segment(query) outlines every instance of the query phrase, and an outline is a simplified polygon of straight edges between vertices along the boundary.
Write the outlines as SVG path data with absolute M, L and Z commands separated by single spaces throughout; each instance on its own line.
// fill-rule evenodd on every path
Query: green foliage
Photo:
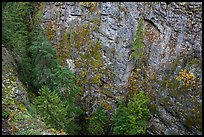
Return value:
M 128 113 L 127 108 L 124 102 L 125 101 L 120 100 L 118 103 L 118 107 L 117 107 L 116 111 L 113 116 L 113 122 L 114 126 L 113 130 L 113 134 L 123 135 L 128 134 L 129 127 L 128 118 Z
M 75 84 L 74 74 L 65 68 L 60 65 L 58 60 L 57 60 L 55 47 L 54 49 L 51 44 L 45 35 L 43 28 L 41 27 L 42 21 L 42 4 L 39 4 L 39 10 L 34 14 L 32 19 L 30 15 L 32 10 L 28 10 L 28 7 L 32 7 L 32 3 L 5 3 L 3 12 L 4 14 L 3 20 L 4 28 L 3 32 L 4 34 L 3 40 L 6 46 L 9 46 L 14 49 L 15 53 L 20 52 L 16 54 L 17 64 L 19 64 L 19 71 L 22 67 L 22 75 L 20 72 L 23 81 L 30 84 L 35 90 L 40 89 L 39 93 L 40 95 L 34 101 L 35 107 L 27 107 L 33 115 L 36 110 L 41 117 L 52 127 L 59 129 L 63 129 L 69 134 L 75 134 L 79 128 L 74 122 L 76 117 L 80 112 L 80 108 L 75 105 L 77 99 L 77 95 L 79 90 Z M 5 114 L 10 111 L 5 109 L 4 115 Z M 15 100 L 12 100 L 12 104 L 16 104 Z M 50 88 L 51 90 L 45 87 L 41 88 L 44 85 Z M 4 101 L 9 101 L 8 99 Z
M 150 116 L 150 112 L 148 106 L 150 102 L 149 98 L 146 96 L 144 92 L 141 92 L 134 96 L 133 100 L 128 103 L 128 110 L 130 119 L 129 119 L 131 124 L 130 124 L 132 128 L 129 133 L 132 134 L 144 134 L 146 133 L 146 129 L 148 125 L 148 120 Z
M 61 66 L 61 65 L 57 65 L 55 69 L 55 73 L 53 75 L 52 79 L 54 84 L 54 88 L 53 89 L 61 92 L 61 94 L 66 95 L 64 94 L 71 95 L 72 97 L 72 93 L 77 93 L 75 94 L 79 93 L 79 89 L 75 84 L 76 81 L 74 73 L 73 73 L 69 70 L 66 68 Z M 69 98 L 72 102 L 71 98 L 68 97 L 68 100 Z M 66 97 L 67 99 L 67 96 Z
M 10 134 L 15 135 L 39 135 L 46 131 L 47 129 L 46 125 L 38 118 L 40 117 L 36 117 L 35 113 L 32 112 L 36 110 L 30 107 L 26 92 L 22 85 L 19 82 L 17 77 L 13 75 L 13 73 L 12 69 L 7 71 L 9 71 L 10 72 L 3 75 L 2 76 L 2 120 L 4 121 L 8 121 Z M 52 133 L 55 134 L 62 134 L 60 133 Z M 19 91 L 20 89 L 20 93 L 19 95 Z M 18 91 L 18 94 L 14 94 L 17 93 Z
M 31 32 L 32 40 L 31 45 L 28 50 L 29 50 L 32 61 L 31 60 L 32 68 L 32 75 L 31 80 L 32 78 L 32 84 L 33 84 L 35 88 L 39 89 L 40 88 L 44 85 L 51 87 L 53 86 L 53 82 L 51 78 L 53 73 L 54 73 L 54 69 L 57 66 L 58 62 L 56 58 L 56 52 L 55 48 L 53 48 L 51 44 L 45 35 L 44 31 L 40 24 L 41 24 L 42 12 L 40 9 L 35 16 L 35 17 L 33 20 L 33 29 Z
M 52 127 L 59 130 L 62 129 L 63 129 L 69 134 L 76 134 L 76 131 L 80 129 L 79 128 L 74 122 L 74 118 L 76 117 L 76 114 L 74 110 L 75 109 L 74 107 L 70 108 L 66 101 L 62 101 L 61 99 L 55 91 L 48 90 L 50 89 L 46 87 L 42 87 L 40 90 L 40 96 L 37 97 L 34 102 L 34 107 L 36 108 L 37 114 L 39 114 L 41 116 L 45 123 L 49 124 Z
M 44 35 L 42 30 L 39 30 L 33 41 L 31 47 L 30 45 L 29 51 L 32 53 L 31 58 L 32 56 L 33 74 L 32 81 L 34 86 L 39 89 L 43 84 L 50 86 L 52 85 L 51 80 L 51 74 L 54 73 L 54 69 L 57 65 L 56 54 L 56 50 L 52 47 L 50 42 L 48 41 Z
M 29 77 L 31 73 L 30 73 L 32 69 L 31 70 L 29 54 L 27 51 L 28 46 L 29 48 L 30 42 L 29 33 L 30 21 L 30 17 L 32 10 L 32 5 L 28 2 L 7 2 L 6 4 L 5 2 L 2 11 L 2 42 L 6 47 L 7 48 L 12 49 L 14 58 L 17 62 L 19 72 L 21 76 L 24 81 L 29 81 L 30 77 Z
M 117 109 L 116 108 L 116 112 L 113 117 L 114 125 L 113 132 L 114 134 L 131 135 L 136 135 L 145 134 L 148 125 L 148 121 L 150 114 L 150 110 L 149 112 L 148 106 L 150 102 L 149 98 L 143 93 L 145 92 L 140 92 L 134 96 L 133 100 L 130 100 L 127 107 L 126 107 L 124 102 L 122 101 L 119 102 L 119 105 Z
M 138 24 L 136 32 L 134 37 L 133 48 L 133 53 L 129 56 L 132 58 L 136 61 L 137 61 L 140 66 L 141 64 L 139 60 L 141 58 L 143 50 L 144 45 L 143 41 L 144 33 L 143 35 L 144 31 L 143 28 L 144 24 L 144 20 L 142 19 L 141 19 Z
M 2 118 L 4 118 L 4 119 L 8 117 L 8 115 L 9 115 L 7 111 L 3 110 L 2 113 Z
M 107 114 L 105 110 L 101 108 L 98 108 L 94 113 L 93 111 L 93 115 L 90 117 L 89 122 L 88 128 L 89 134 L 96 135 L 100 135 L 105 134 L 105 130 L 108 122 L 108 118 Z
M 28 30 L 27 30 L 29 23 L 29 18 L 28 18 L 32 8 L 29 2 L 6 2 L 8 3 L 4 4 L 4 7 L 2 11 L 3 15 L 2 18 L 3 19 L 2 22 L 3 28 L 2 26 L 3 35 L 2 40 L 4 44 L 5 45 L 15 47 L 16 49 L 18 48 L 22 49 L 20 50 L 23 54 L 23 51 L 21 51 L 24 47 L 24 51 L 28 43 Z
M 67 110 L 71 112 L 75 115 L 75 114 L 79 114 L 81 113 L 81 109 L 77 106 L 78 101 L 77 103 L 78 99 L 79 101 L 78 95 L 80 92 L 80 90 L 78 86 L 76 86 L 76 79 L 74 73 L 73 73 L 64 67 L 58 65 L 55 70 L 55 73 L 53 75 L 52 80 L 54 84 L 53 90 L 57 91 L 58 95 L 60 96 L 62 101 L 64 101 L 67 105 Z

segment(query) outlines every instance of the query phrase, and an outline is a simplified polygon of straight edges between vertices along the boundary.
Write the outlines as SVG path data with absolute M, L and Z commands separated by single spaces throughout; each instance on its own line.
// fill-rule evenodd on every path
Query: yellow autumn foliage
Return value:
M 177 77 L 176 78 L 177 81 L 182 81 L 184 86 L 186 86 L 186 87 L 190 85 L 194 85 L 195 83 L 195 78 L 196 78 L 193 73 L 185 69 L 181 69 L 180 73 L 179 71 L 179 76 Z

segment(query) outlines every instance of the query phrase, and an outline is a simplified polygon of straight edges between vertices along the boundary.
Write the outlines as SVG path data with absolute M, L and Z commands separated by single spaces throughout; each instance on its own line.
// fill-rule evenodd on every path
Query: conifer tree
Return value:
M 89 122 L 88 128 L 89 134 L 94 135 L 100 135 L 105 134 L 106 127 L 108 123 L 108 118 L 107 113 L 103 108 L 99 107 L 94 113 L 93 111 L 93 115 L 90 117 Z
M 74 117 L 73 110 L 72 112 L 66 101 L 62 101 L 60 96 L 58 95 L 56 91 L 52 91 L 48 88 L 47 87 L 43 87 L 40 89 L 39 96 L 34 100 L 34 104 L 33 106 L 36 110 L 37 114 L 40 115 L 44 122 L 52 128 L 54 128 L 58 130 L 63 130 L 68 134 L 77 134 L 77 132 L 79 129 L 78 125 L 76 125 L 74 121 L 75 115 Z
M 19 70 L 23 71 L 20 75 L 23 81 L 31 84 L 35 90 L 39 90 L 39 95 L 34 101 L 34 107 L 36 108 L 36 112 L 44 119 L 44 121 L 52 127 L 58 129 L 62 129 L 69 134 L 76 134 L 80 126 L 75 123 L 76 117 L 80 114 L 81 110 L 77 105 L 77 95 L 79 92 L 79 88 L 75 84 L 75 77 L 73 73 L 66 68 L 61 66 L 56 56 L 56 51 L 47 38 L 45 34 L 44 30 L 42 26 L 42 8 L 37 9 L 31 19 L 30 13 L 34 10 L 33 4 L 28 2 L 29 3 L 4 3 L 3 8 L 3 32 L 4 36 L 2 37 L 3 43 L 8 47 L 14 50 L 16 55 L 17 60 L 17 64 L 19 64 Z
M 146 96 L 144 92 L 140 92 L 134 96 L 132 100 L 129 101 L 127 107 L 126 106 L 124 102 L 125 101 L 120 101 L 119 104 L 118 108 L 117 108 L 115 113 L 113 117 L 114 128 L 113 129 L 113 134 L 126 135 L 138 135 L 145 134 L 148 126 L 148 120 L 150 115 L 150 111 L 149 110 L 148 105 L 150 102 L 149 98 Z
M 6 48 L 11 50 L 13 54 L 15 60 L 18 66 L 18 70 L 21 77 L 20 77 L 23 82 L 27 81 L 28 82 L 29 82 L 32 68 L 31 69 L 30 63 L 29 52 L 26 50 L 30 47 L 29 33 L 30 19 L 29 17 L 31 14 L 33 6 L 28 2 L 3 2 L 2 17 L 2 42 L 6 47 Z
M 119 135 L 123 135 L 128 134 L 129 125 L 128 120 L 128 113 L 127 108 L 124 101 L 122 100 L 121 99 L 118 103 L 118 106 L 113 116 L 113 126 L 114 126 L 113 130 L 113 134 Z
M 57 66 L 56 55 L 56 50 L 52 47 L 50 43 L 43 34 L 43 32 L 42 30 L 38 30 L 38 36 L 36 36 L 32 43 L 31 47 L 29 49 L 31 53 L 32 60 L 33 70 L 32 80 L 35 87 L 39 89 L 39 88 L 43 86 L 43 85 L 52 86 L 51 76 L 54 72 L 54 68 Z
M 52 87 L 53 83 L 51 78 L 53 73 L 54 73 L 54 69 L 57 65 L 58 64 L 56 58 L 56 52 L 55 48 L 53 48 L 50 42 L 47 38 L 45 34 L 41 25 L 42 21 L 42 12 L 39 10 L 36 14 L 33 20 L 32 33 L 31 31 L 32 41 L 30 48 L 29 46 L 29 51 L 31 54 L 32 61 L 31 62 L 33 70 L 32 71 L 32 81 L 35 88 L 39 89 L 44 85 L 49 86 L 47 87 Z
M 141 58 L 143 51 L 144 45 L 143 41 L 144 35 L 144 29 L 143 31 L 144 27 L 143 29 L 144 24 L 144 20 L 142 19 L 140 19 L 138 23 L 138 25 L 136 31 L 134 35 L 134 40 L 132 44 L 133 44 L 133 51 L 130 56 L 132 58 L 137 62 L 138 66 L 142 65 L 141 62 Z

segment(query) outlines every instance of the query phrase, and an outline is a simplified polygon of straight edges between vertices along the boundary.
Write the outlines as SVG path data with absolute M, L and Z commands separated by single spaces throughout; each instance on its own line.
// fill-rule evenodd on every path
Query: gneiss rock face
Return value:
M 197 83 L 201 82 L 201 65 L 202 57 L 201 59 L 202 17 L 202 3 L 198 2 L 172 2 L 168 3 L 164 2 L 98 2 L 94 4 L 87 5 L 75 2 L 66 2 L 62 3 L 44 3 L 43 8 L 44 26 L 47 31 L 52 33 L 50 39 L 55 46 L 60 47 L 60 42 L 64 33 L 69 34 L 70 42 L 74 44 L 73 35 L 74 27 L 86 24 L 90 24 L 91 36 L 90 34 L 91 39 L 100 41 L 101 43 L 100 53 L 104 63 L 104 67 L 109 66 L 115 75 L 112 79 L 111 84 L 122 88 L 113 89 L 108 96 L 117 97 L 127 93 L 126 87 L 134 69 L 139 65 L 130 58 L 132 51 L 134 36 L 139 21 L 142 17 L 144 20 L 144 28 L 145 34 L 143 39 L 146 59 L 146 66 L 151 66 L 154 71 L 158 73 L 158 80 L 164 83 L 155 85 L 156 89 L 154 92 L 155 96 L 155 104 L 157 107 L 157 113 L 153 114 L 151 120 L 151 126 L 147 133 L 152 134 L 202 134 L 201 129 L 193 123 L 193 119 L 196 119 L 194 115 L 200 115 L 200 111 L 196 113 L 190 110 L 201 108 L 202 98 L 200 95 L 201 87 L 196 88 L 189 88 L 183 92 L 185 93 L 177 96 L 175 92 L 181 93 L 183 88 L 174 87 L 172 86 L 181 69 L 186 69 L 190 70 L 196 75 Z M 70 58 L 67 58 L 69 68 L 76 73 L 84 68 L 74 66 L 78 59 L 76 55 L 79 54 L 76 47 L 72 46 Z M 96 85 L 92 86 L 93 91 L 92 94 L 95 106 L 97 106 L 97 102 L 102 96 L 104 100 L 106 100 L 107 94 L 93 92 L 100 89 L 100 87 Z M 114 110 L 114 99 L 108 101 Z M 108 78 L 106 74 L 103 81 L 106 82 Z M 185 108 L 189 108 L 189 114 L 187 111 Z M 178 91 L 172 90 L 178 88 Z M 185 99 L 189 97 L 189 101 Z M 80 54 L 85 54 L 85 51 Z M 199 63 L 196 64 L 196 59 Z M 196 102 L 193 98 L 196 98 Z M 195 105 L 197 103 L 200 105 Z

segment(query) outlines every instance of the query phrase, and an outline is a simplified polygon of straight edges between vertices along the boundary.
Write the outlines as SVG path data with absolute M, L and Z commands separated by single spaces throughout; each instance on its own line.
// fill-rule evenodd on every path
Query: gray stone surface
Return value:
M 116 75 L 115 75 L 113 84 L 119 85 L 122 84 L 127 84 L 132 71 L 137 64 L 133 64 L 129 59 L 133 39 L 135 30 L 137 28 L 138 22 L 142 16 L 145 20 L 145 24 L 150 27 L 146 29 L 154 35 L 150 36 L 145 36 L 144 42 L 145 48 L 149 53 L 148 64 L 152 66 L 154 70 L 159 71 L 160 73 L 164 72 L 172 67 L 171 63 L 182 53 L 187 53 L 190 51 L 194 51 L 196 57 L 201 58 L 202 44 L 202 4 L 199 2 L 169 2 L 169 5 L 165 2 L 100 2 L 100 6 L 98 6 L 96 11 L 100 11 L 101 13 L 99 31 L 93 32 L 94 37 L 100 39 L 102 43 L 103 58 L 106 63 L 110 65 Z M 56 31 L 58 34 L 53 41 L 59 46 L 60 32 L 71 26 L 87 23 L 89 21 L 93 21 L 95 14 L 89 18 L 87 9 L 76 2 L 65 2 L 64 4 L 46 3 L 43 11 L 45 23 L 50 20 L 54 20 L 56 22 L 63 21 L 64 25 L 61 25 Z M 159 105 L 158 104 L 160 115 L 153 116 L 151 120 L 152 128 L 147 132 L 150 134 L 165 134 L 169 135 L 186 134 L 202 134 L 197 130 L 187 129 L 182 125 L 182 121 L 178 121 L 179 118 L 175 117 Z M 159 91 L 164 93 L 162 94 L 158 94 L 157 98 L 167 97 L 166 91 Z M 193 70 L 198 72 L 199 77 L 202 77 L 201 72 L 202 74 L 201 68 L 197 68 Z M 176 76 L 182 66 L 178 66 L 175 72 Z M 112 56 L 108 48 L 116 50 Z M 59 12 L 61 17 L 57 19 L 56 13 Z M 178 122 L 176 124 L 172 124 L 172 120 Z M 83 15 L 86 19 L 81 19 Z M 117 90 L 119 94 L 122 90 Z M 116 92 L 112 91 L 115 96 Z M 97 106 L 95 102 L 95 106 Z

